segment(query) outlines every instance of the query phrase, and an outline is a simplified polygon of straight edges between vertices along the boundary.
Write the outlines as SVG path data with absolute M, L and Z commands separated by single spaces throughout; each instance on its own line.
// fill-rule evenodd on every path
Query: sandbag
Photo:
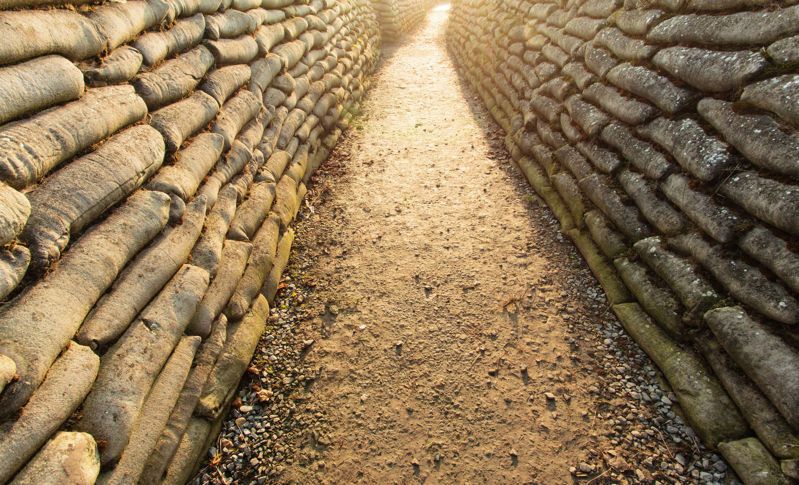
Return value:
M 791 485 L 795 482 L 782 474 L 779 464 L 769 453 L 760 441 L 754 438 L 743 439 L 719 444 L 719 451 L 736 473 L 746 484 L 759 485 Z
M 239 280 L 244 272 L 252 247 L 251 243 L 231 240 L 226 240 L 223 247 L 218 271 L 199 305 L 186 330 L 188 335 L 198 335 L 204 338 L 208 336 L 211 330 L 212 323 L 226 306 Z
M 0 482 L 6 483 L 62 425 L 78 407 L 88 393 L 97 375 L 100 363 L 99 358 L 87 347 L 71 342 L 62 355 L 57 359 L 48 372 L 41 386 L 35 391 L 17 419 L 6 423 L 0 428 Z
M 122 3 L 111 2 L 106 3 L 95 9 L 89 14 L 89 18 L 94 22 L 99 32 L 106 40 L 106 49 L 111 50 L 134 38 L 141 32 L 146 30 L 164 20 L 169 10 L 169 4 L 163 0 L 133 0 Z
M 242 90 L 236 95 L 224 104 L 220 110 L 219 114 L 212 127 L 212 132 L 223 135 L 225 144 L 224 147 L 228 151 L 236 136 L 246 123 L 256 116 L 262 107 L 262 101 L 250 91 Z
M 179 20 L 168 30 L 161 32 L 149 32 L 137 38 L 133 45 L 141 54 L 145 65 L 152 66 L 167 58 L 191 48 L 202 40 L 206 24 L 205 17 L 201 14 L 197 14 L 191 17 Z
M 240 241 L 249 241 L 261 225 L 266 217 L 274 199 L 275 195 L 275 184 L 271 182 L 257 182 L 251 187 L 248 197 L 238 207 L 235 215 L 231 223 L 228 233 L 229 238 Z
M 204 197 L 198 197 L 188 205 L 181 225 L 166 230 L 148 247 L 142 251 L 123 271 L 106 294 L 100 299 L 86 319 L 75 337 L 78 342 L 96 349 L 104 349 L 122 335 L 136 317 L 174 275 L 185 261 L 199 236 L 205 219 L 206 203 Z
M 263 292 L 270 304 L 274 303 L 275 297 L 279 287 L 281 277 L 289 259 L 291 247 L 293 243 L 295 235 L 293 229 L 289 228 L 281 238 L 277 248 L 277 253 L 271 270 L 264 285 Z
M 17 485 L 58 485 L 62 484 L 79 485 L 93 485 L 100 471 L 100 464 L 97 451 L 97 445 L 93 437 L 87 433 L 73 432 L 58 432 L 14 479 L 10 484 Z
M 255 40 L 250 36 L 246 35 L 235 39 L 206 40 L 204 44 L 213 55 L 218 66 L 222 66 L 236 64 L 249 64 L 258 54 L 258 46 Z
M 211 121 L 219 110 L 219 106 L 214 98 L 203 92 L 197 90 L 189 97 L 160 109 L 153 114 L 150 124 L 160 132 L 165 140 L 168 153 L 173 153 L 178 150 L 184 141 Z
M 39 58 L 9 67 L 0 68 L 0 86 L 4 86 L 0 93 L 0 124 L 13 120 L 21 116 L 41 110 L 57 104 L 73 100 L 81 96 L 84 90 L 84 81 L 81 71 L 71 62 L 61 56 L 53 55 Z
M 113 282 L 126 263 L 167 224 L 170 198 L 161 192 L 138 191 L 101 223 L 90 229 L 68 250 L 54 270 L 0 310 L 0 353 L 14 359 L 20 379 L 8 386 L 0 397 L 0 415 L 7 416 L 21 407 L 43 380 L 48 369 L 59 354 L 67 345 L 94 304 Z
M 136 49 L 130 46 L 121 46 L 113 51 L 106 57 L 95 63 L 85 63 L 80 66 L 87 84 L 94 87 L 106 86 L 119 83 L 123 83 L 131 79 L 138 73 L 143 61 L 141 53 Z
M 250 79 L 251 75 L 251 66 L 245 65 L 233 65 L 219 68 L 208 74 L 199 89 L 212 96 L 220 106 L 240 87 Z M 261 61 L 257 61 L 253 65 L 254 68 Z
M 122 85 L 89 90 L 81 99 L 56 108 L 39 113 L 33 117 L 0 127 L 0 178 L 15 188 L 23 188 L 37 181 L 59 164 L 98 142 L 105 139 L 118 130 L 143 118 L 148 113 L 144 101 L 136 95 L 132 86 Z
M 223 244 L 231 221 L 235 213 L 239 194 L 234 186 L 228 185 L 220 190 L 218 199 L 206 218 L 203 234 L 193 249 L 191 255 L 192 264 L 196 265 L 206 270 L 213 278 L 216 274 Z
M 16 365 L 14 361 L 10 358 L 4 355 L 0 354 L 0 394 L 9 383 L 16 379 Z
M 158 172 L 145 186 L 152 190 L 157 190 L 176 195 L 186 201 L 194 195 L 204 178 L 219 159 L 223 149 L 223 136 L 212 133 L 203 133 L 193 138 L 187 146 L 176 154 L 177 161 L 172 165 L 162 167 Z
M 192 417 L 184 434 L 181 438 L 179 445 L 171 462 L 166 470 L 162 485 L 185 485 L 192 477 L 198 467 L 200 461 L 207 451 L 207 443 L 212 433 L 213 424 L 204 419 Z
M 213 419 L 219 416 L 228 395 L 233 392 L 246 369 L 254 353 L 260 338 L 265 328 L 265 323 L 269 313 L 269 306 L 265 297 L 259 296 L 255 301 L 251 309 L 241 321 L 229 325 L 228 332 L 228 337 L 219 358 L 208 379 L 195 412 L 197 415 Z
M 150 110 L 154 110 L 160 107 L 183 98 L 194 90 L 209 69 L 213 66 L 214 60 L 210 52 L 203 46 L 198 46 L 190 51 L 175 58 L 167 61 L 160 65 L 156 69 L 141 74 L 134 79 L 132 83 L 138 93 L 144 100 Z
M 82 416 L 76 428 L 91 433 L 102 445 L 100 451 L 102 464 L 110 464 L 117 461 L 127 444 L 136 419 L 154 382 L 179 340 L 208 285 L 208 273 L 200 268 L 185 264 L 160 293 L 147 307 L 114 346 L 102 357 L 99 375 L 84 404 Z
M 21 193 L 5 184 L 0 181 L 0 245 L 4 245 L 14 240 L 23 229 L 30 215 L 31 210 L 30 203 L 27 197 Z
M 100 54 L 106 46 L 105 38 L 98 30 L 96 24 L 79 13 L 67 10 L 21 10 L 17 11 L 0 12 L 0 38 L 4 40 L 0 44 L 0 65 L 14 63 L 48 54 L 60 54 L 71 60 L 80 60 Z
M 193 359 L 201 340 L 199 337 L 182 337 L 176 348 L 162 369 L 143 405 L 141 411 L 131 432 L 129 442 L 121 456 L 120 460 L 112 470 L 100 476 L 97 484 L 122 485 L 137 483 L 144 470 L 148 458 L 153 450 L 175 404 L 188 375 Z
M 30 247 L 32 257 L 31 268 L 40 273 L 58 258 L 69 242 L 71 235 L 79 232 L 112 206 L 124 198 L 138 187 L 161 166 L 164 156 L 164 141 L 156 130 L 146 125 L 139 125 L 128 129 L 112 137 L 93 152 L 74 161 L 48 178 L 28 196 L 31 203 L 31 215 L 19 238 Z

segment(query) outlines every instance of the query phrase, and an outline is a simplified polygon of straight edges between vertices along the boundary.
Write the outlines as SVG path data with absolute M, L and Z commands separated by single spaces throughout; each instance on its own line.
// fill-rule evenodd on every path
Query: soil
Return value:
M 524 179 L 502 145 L 503 134 L 455 70 L 443 43 L 448 10 L 439 7 L 402 43 L 384 47 L 384 60 L 355 124 L 314 179 L 297 227 L 297 238 L 277 307 L 236 403 L 230 417 L 197 482 L 364 483 L 529 483 L 690 482 L 701 478 L 722 481 L 724 463 L 702 449 L 674 411 L 667 389 L 661 387 L 649 362 L 620 329 L 601 290 L 574 247 L 559 232 L 557 222 Z M 253 402 L 258 391 L 268 386 L 271 400 Z

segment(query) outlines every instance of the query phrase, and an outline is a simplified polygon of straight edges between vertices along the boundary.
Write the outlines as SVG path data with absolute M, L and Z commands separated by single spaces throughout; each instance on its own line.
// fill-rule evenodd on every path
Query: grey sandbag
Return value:
M 35 391 L 17 419 L 4 423 L 0 429 L 0 482 L 6 483 L 62 425 L 78 407 L 90 390 L 99 370 L 99 357 L 88 348 L 71 342 L 62 355 L 54 362 L 41 386 Z
M 187 146 L 176 154 L 176 162 L 172 165 L 162 167 L 145 186 L 152 190 L 157 190 L 176 195 L 186 201 L 194 195 L 204 178 L 219 159 L 223 149 L 224 141 L 222 136 L 214 133 L 202 133 L 191 139 Z
M 272 269 L 280 236 L 280 220 L 277 214 L 272 212 L 257 231 L 253 240 L 253 249 L 250 255 L 244 274 L 237 284 L 236 288 L 227 305 L 225 313 L 233 322 L 242 318 L 250 307 L 252 302 L 261 290 Z
M 168 30 L 161 32 L 153 32 L 145 33 L 132 44 L 142 55 L 144 64 L 148 66 L 154 65 L 165 59 L 190 48 L 199 43 L 202 39 L 206 24 L 205 17 L 199 13 L 191 17 L 179 20 Z
M 779 412 L 755 385 L 732 360 L 724 351 L 716 340 L 709 336 L 698 339 L 698 345 L 706 359 L 736 405 L 759 438 L 777 458 L 799 458 L 799 436 L 791 428 Z
M 178 150 L 184 141 L 211 121 L 219 110 L 219 106 L 214 98 L 201 91 L 196 91 L 187 98 L 162 108 L 152 114 L 150 124 L 160 132 L 165 140 L 168 153 L 173 153 Z
M 748 485 L 793 485 L 795 481 L 783 475 L 779 464 L 758 439 L 754 438 L 743 439 L 719 444 L 719 451 L 740 478 Z
M 93 485 L 100 471 L 100 464 L 95 440 L 89 433 L 71 432 L 58 432 L 10 483 L 10 485 L 56 485 L 60 484 L 81 485 Z
M 275 297 L 278 290 L 281 277 L 289 259 L 291 247 L 295 237 L 294 232 L 290 227 L 281 238 L 277 248 L 277 252 L 274 263 L 263 288 L 263 292 L 270 304 L 274 303 Z
M 26 62 L 0 69 L 0 86 L 4 86 L 0 93 L 0 124 L 13 120 L 21 116 L 41 110 L 57 104 L 73 100 L 81 96 L 84 90 L 84 81 L 82 73 L 73 63 L 61 56 L 53 55 L 42 57 Z
M 145 309 L 117 342 L 102 358 L 99 375 L 83 406 L 82 418 L 77 425 L 78 429 L 91 433 L 101 444 L 101 460 L 104 465 L 116 462 L 127 444 L 136 419 L 156 378 L 180 339 L 208 284 L 208 273 L 197 266 L 184 265 L 153 301 Z
M 212 323 L 226 306 L 244 272 L 252 247 L 251 243 L 231 240 L 226 240 L 223 247 L 218 271 L 205 294 L 185 332 L 190 335 L 198 335 L 204 338 L 208 336 L 212 327 Z
M 167 467 L 175 454 L 191 419 L 195 407 L 206 382 L 227 338 L 227 320 L 224 315 L 220 315 L 214 325 L 210 335 L 202 344 L 198 350 L 192 367 L 166 425 L 148 459 L 143 472 L 139 478 L 139 483 L 143 485 L 152 485 L 159 484 L 166 474 Z
M 718 203 L 717 198 L 694 189 L 691 179 L 681 174 L 671 174 L 660 185 L 661 190 L 672 203 L 682 210 L 683 214 L 694 222 L 702 231 L 718 241 L 724 243 L 734 240 L 736 234 L 746 227 L 745 222 L 730 208 Z
M 697 432 L 707 446 L 713 448 L 721 442 L 746 436 L 749 431 L 748 426 L 714 375 L 705 366 L 701 359 L 692 351 L 677 344 L 655 325 L 637 304 L 633 303 L 613 305 L 614 311 L 627 332 L 649 356 L 656 365 L 662 370 L 678 399 L 687 421 Z
M 217 69 L 208 74 L 199 89 L 212 96 L 220 106 L 239 88 L 251 78 L 251 67 L 247 65 L 232 65 Z M 252 65 L 256 65 L 261 61 L 258 61 Z
M 62 106 L 41 112 L 32 117 L 0 127 L 0 178 L 15 188 L 23 188 L 37 181 L 59 164 L 93 145 L 105 139 L 118 130 L 143 118 L 147 113 L 147 108 L 143 100 L 137 96 L 132 86 L 122 85 L 89 90 L 82 98 Z
M 684 339 L 687 333 L 687 329 L 681 318 L 682 309 L 672 292 L 657 285 L 656 280 L 646 269 L 644 265 L 624 257 L 614 260 L 614 264 L 625 285 L 635 297 L 644 310 L 667 332 L 678 339 Z
M 133 0 L 122 3 L 106 3 L 93 10 L 88 16 L 97 26 L 99 33 L 105 37 L 107 43 L 106 48 L 111 50 L 135 38 L 139 33 L 144 31 L 164 20 L 170 8 L 168 3 L 163 0 Z
M 256 116 L 262 107 L 262 102 L 256 95 L 246 90 L 242 90 L 223 105 L 212 127 L 212 131 L 220 134 L 224 137 L 225 145 L 225 150 L 229 149 L 236 136 L 246 123 Z
M 67 345 L 92 307 L 116 278 L 122 269 L 167 223 L 170 199 L 165 193 L 139 190 L 105 220 L 87 231 L 65 254 L 55 269 L 0 310 L 0 353 L 12 358 L 17 366 L 20 379 L 8 386 L 0 397 L 0 415 L 7 416 L 23 406 L 33 392 L 43 380 L 47 371 L 60 353 Z
M 251 360 L 265 327 L 266 320 L 269 315 L 269 305 L 265 297 L 258 296 L 251 309 L 241 321 L 228 325 L 228 337 L 219 358 L 208 379 L 194 414 L 212 419 L 218 417 L 229 394 L 233 392 Z
M 29 200 L 25 195 L 4 183 L 0 182 L 0 245 L 4 245 L 14 240 L 23 229 L 30 215 L 31 209 Z
M 758 386 L 785 418 L 795 429 L 799 427 L 799 371 L 799 352 L 767 326 L 752 320 L 740 307 L 727 307 L 711 310 L 705 314 L 705 321 L 724 349 L 741 368 Z
M 786 183 L 762 176 L 754 171 L 746 171 L 734 174 L 726 179 L 719 188 L 719 192 L 741 206 L 750 214 L 795 236 L 799 235 L 799 188 L 796 184 Z
M 103 349 L 118 339 L 125 331 L 136 317 L 161 290 L 187 259 L 202 229 L 206 211 L 206 202 L 204 197 L 198 197 L 188 205 L 181 225 L 165 230 L 150 246 L 140 252 L 137 256 L 123 271 L 108 291 L 97 303 L 82 325 L 75 338 L 78 342 L 96 349 Z
M 223 244 L 231 221 L 235 213 L 239 194 L 234 186 L 229 184 L 222 188 L 219 192 L 219 197 L 206 218 L 203 233 L 193 249 L 191 255 L 192 264 L 196 265 L 206 270 L 213 278 L 216 274 Z
M 14 63 L 48 54 L 60 54 L 71 60 L 80 60 L 100 54 L 106 46 L 105 40 L 91 20 L 76 12 L 61 10 L 25 10 L 0 12 L 0 44 L 0 65 Z
M 167 423 L 172 410 L 189 373 L 194 356 L 201 341 L 199 337 L 182 337 L 182 338 L 159 374 L 143 406 L 130 435 L 130 439 L 119 461 L 113 469 L 99 477 L 97 483 L 105 485 L 126 485 L 138 482 L 141 475 L 145 470 L 146 463 Z
M 231 223 L 228 233 L 228 237 L 235 240 L 244 241 L 249 241 L 253 236 L 262 224 L 270 209 L 275 196 L 275 183 L 264 181 L 253 184 L 246 199 L 238 206 L 236 213 Z
M 113 51 L 106 57 L 95 63 L 84 63 L 81 67 L 86 83 L 91 86 L 96 87 L 126 82 L 131 79 L 138 73 L 143 61 L 141 53 L 131 46 L 121 46 Z
M 164 474 L 162 485 L 184 485 L 189 482 L 198 467 L 200 460 L 204 457 L 207 450 L 207 443 L 212 432 L 213 424 L 202 418 L 192 417 L 189 422 L 172 459 Z
M 132 82 L 137 92 L 144 100 L 150 110 L 154 110 L 160 107 L 183 98 L 193 91 L 209 69 L 213 66 L 214 60 L 210 52 L 203 46 L 198 46 L 190 51 L 163 63 L 153 70 L 139 75 Z
M 791 250 L 787 241 L 777 236 L 771 231 L 762 226 L 755 226 L 737 241 L 741 249 L 773 272 L 795 292 L 799 294 L 799 254 Z
M 30 248 L 32 256 L 31 267 L 38 272 L 47 268 L 52 262 L 57 261 L 73 235 L 85 228 L 110 207 L 129 195 L 160 167 L 164 157 L 164 140 L 155 129 L 146 125 L 137 125 L 112 137 L 93 152 L 76 160 L 49 177 L 28 196 L 33 211 L 20 237 Z

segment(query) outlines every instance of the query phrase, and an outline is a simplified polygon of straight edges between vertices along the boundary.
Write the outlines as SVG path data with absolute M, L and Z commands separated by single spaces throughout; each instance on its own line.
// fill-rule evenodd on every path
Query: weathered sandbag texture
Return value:
M 631 0 L 454 0 L 446 37 L 454 62 L 506 133 L 506 146 L 537 194 L 547 203 L 596 276 L 627 331 L 662 370 L 678 398 L 686 418 L 708 446 L 719 449 L 745 483 L 793 483 L 797 476 L 799 421 L 799 188 L 799 7 L 796 2 Z
M 293 239 L 292 226 L 311 177 L 357 113 L 380 55 L 381 36 L 376 12 L 369 0 L 98 0 L 0 0 L 0 217 L 0 483 L 186 483 L 216 435 L 261 336 Z
M 433 2 L 430 0 L 371 0 L 377 14 L 382 36 L 387 40 L 399 38 L 420 23 Z

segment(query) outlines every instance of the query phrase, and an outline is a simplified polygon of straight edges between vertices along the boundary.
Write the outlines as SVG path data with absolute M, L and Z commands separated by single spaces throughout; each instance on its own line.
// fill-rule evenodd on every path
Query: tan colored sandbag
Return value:
M 271 305 L 274 303 L 275 297 L 278 290 L 282 274 L 288 262 L 290 252 L 295 236 L 293 229 L 289 228 L 281 238 L 277 248 L 277 253 L 271 270 L 264 285 L 263 292 Z
M 118 130 L 144 118 L 148 111 L 143 100 L 135 94 L 133 87 L 128 85 L 120 85 L 88 90 L 84 96 L 77 100 L 56 108 L 38 113 L 32 117 L 0 127 L 0 178 L 13 187 L 21 189 L 37 181 L 58 165 L 93 145 L 105 139 Z
M 162 108 L 152 114 L 150 124 L 158 130 L 164 137 L 168 153 L 173 153 L 179 149 L 183 142 L 211 121 L 219 110 L 219 106 L 214 98 L 201 91 L 195 91 L 192 95 L 182 100 Z
M 757 438 L 746 438 L 743 439 L 719 444 L 719 451 L 740 478 L 748 485 L 790 485 L 796 483 L 784 475 L 780 469 L 780 465 Z
M 3 424 L 0 428 L 0 483 L 6 483 L 62 425 L 78 407 L 88 393 L 97 375 L 100 362 L 99 357 L 87 347 L 71 342 L 66 350 L 53 364 L 41 386 L 35 391 L 17 419 Z
M 87 317 L 76 336 L 76 340 L 95 349 L 104 349 L 122 335 L 136 317 L 160 291 L 186 261 L 192 248 L 199 236 L 205 219 L 206 206 L 204 197 L 198 197 L 188 205 L 181 224 L 166 230 L 149 246 L 140 252 L 134 260 L 126 267 L 105 295 L 101 298 Z
M 197 266 L 184 265 L 118 341 L 102 358 L 99 375 L 84 404 L 82 416 L 76 428 L 91 433 L 101 444 L 101 460 L 104 465 L 116 462 L 127 444 L 136 419 L 156 378 L 180 339 L 208 284 L 208 273 Z
M 0 182 L 0 245 L 4 245 L 14 240 L 23 229 L 30 215 L 31 211 L 30 203 L 28 199 L 25 195 L 4 183 Z
M 12 66 L 0 68 L 0 86 L 4 86 L 0 93 L 0 124 L 16 119 L 24 115 L 58 104 L 76 99 L 82 95 L 84 90 L 84 82 L 82 73 L 73 63 L 63 57 L 55 55 L 50 55 Z
M 251 309 L 241 321 L 228 325 L 228 338 L 217 362 L 208 379 L 197 407 L 195 414 L 212 419 L 216 418 L 220 413 L 229 394 L 233 392 L 251 360 L 264 329 L 266 320 L 269 314 L 269 305 L 265 297 L 259 296 L 255 301 Z
M 192 477 L 207 449 L 206 445 L 212 432 L 212 423 L 202 418 L 191 418 L 185 432 L 181 438 L 179 445 L 166 471 L 162 482 L 159 482 L 163 485 L 185 485 Z
M 113 282 L 122 269 L 167 223 L 170 199 L 165 193 L 139 190 L 106 219 L 87 231 L 65 254 L 55 269 L 0 310 L 0 353 L 14 359 L 20 379 L 6 387 L 0 398 L 0 415 L 6 416 L 22 407 L 44 378 L 47 371 L 60 352 L 65 348 L 94 304 Z
M 155 129 L 146 125 L 138 125 L 116 134 L 91 153 L 72 162 L 49 177 L 27 196 L 31 204 L 31 215 L 19 238 L 31 249 L 31 268 L 38 272 L 45 270 L 52 263 L 58 260 L 73 234 L 80 232 L 109 208 L 130 194 L 161 166 L 165 153 L 163 139 Z
M 186 330 L 187 334 L 207 337 L 211 330 L 212 323 L 221 312 L 227 304 L 238 283 L 245 269 L 252 247 L 249 242 L 226 240 L 223 247 L 219 268 L 215 276 L 190 322 Z
M 213 278 L 216 274 L 223 244 L 231 221 L 235 213 L 239 195 L 234 185 L 228 184 L 219 191 L 219 197 L 206 218 L 203 233 L 192 250 L 191 257 L 191 263 L 206 270 Z
M 220 134 L 224 137 L 226 150 L 230 148 L 236 136 L 246 123 L 250 121 L 259 112 L 262 107 L 262 103 L 260 99 L 251 92 L 246 90 L 241 90 L 221 107 L 219 114 L 212 127 L 212 131 Z
M 176 154 L 177 159 L 174 164 L 162 167 L 159 171 L 146 185 L 150 190 L 157 190 L 176 195 L 188 201 L 196 192 L 205 177 L 220 157 L 223 149 L 223 139 L 221 135 L 210 133 L 203 133 L 193 138 L 187 146 Z
M 100 471 L 100 464 L 95 440 L 90 434 L 78 432 L 58 432 L 14 479 L 10 485 L 93 485 Z
M 254 183 L 250 189 L 247 197 L 238 207 L 235 215 L 231 223 L 228 233 L 228 237 L 235 240 L 244 241 L 249 241 L 254 235 L 265 219 L 271 206 L 275 196 L 275 184 L 271 182 L 265 181 Z
M 3 389 L 11 382 L 16 378 L 16 365 L 14 361 L 10 358 L 4 355 L 0 355 L 0 393 L 2 393 Z
M 98 55 L 106 46 L 105 40 L 92 21 L 79 13 L 67 10 L 20 10 L 17 11 L 0 12 L 0 44 L 0 65 L 18 62 L 48 54 L 60 54 L 71 60 L 79 60 Z
M 151 111 L 170 103 L 178 101 L 192 92 L 213 65 L 214 61 L 213 57 L 205 47 L 199 46 L 174 58 L 166 61 L 149 71 L 139 74 L 131 83 L 136 89 L 138 95 L 142 97 Z
M 177 20 L 170 29 L 159 32 L 148 32 L 137 38 L 133 45 L 142 55 L 144 64 L 148 66 L 152 66 L 169 57 L 189 49 L 201 41 L 206 27 L 205 17 L 201 14 L 196 14 L 190 17 Z
M 96 483 L 106 485 L 123 485 L 137 483 L 145 468 L 147 461 L 168 421 L 172 409 L 176 403 L 190 370 L 194 356 L 201 341 L 200 337 L 182 337 L 180 341 L 154 383 L 131 432 L 130 439 L 119 461 L 113 469 L 100 476 Z
M 131 46 L 121 46 L 113 51 L 107 56 L 95 62 L 87 62 L 80 65 L 85 81 L 89 86 L 98 87 L 121 83 L 130 80 L 138 73 L 143 61 L 141 53 Z
M 139 483 L 143 485 L 158 484 L 166 475 L 167 468 L 177 450 L 190 422 L 192 414 L 209 375 L 221 351 L 227 337 L 227 320 L 224 315 L 220 315 L 214 325 L 210 335 L 202 344 L 197 352 L 193 365 L 165 427 L 145 466 L 142 474 L 139 478 Z
M 89 18 L 97 25 L 97 31 L 106 38 L 106 49 L 111 50 L 136 37 L 142 32 L 164 20 L 169 10 L 169 4 L 163 0 L 132 0 L 121 3 L 115 2 L 104 3 L 89 14 Z

